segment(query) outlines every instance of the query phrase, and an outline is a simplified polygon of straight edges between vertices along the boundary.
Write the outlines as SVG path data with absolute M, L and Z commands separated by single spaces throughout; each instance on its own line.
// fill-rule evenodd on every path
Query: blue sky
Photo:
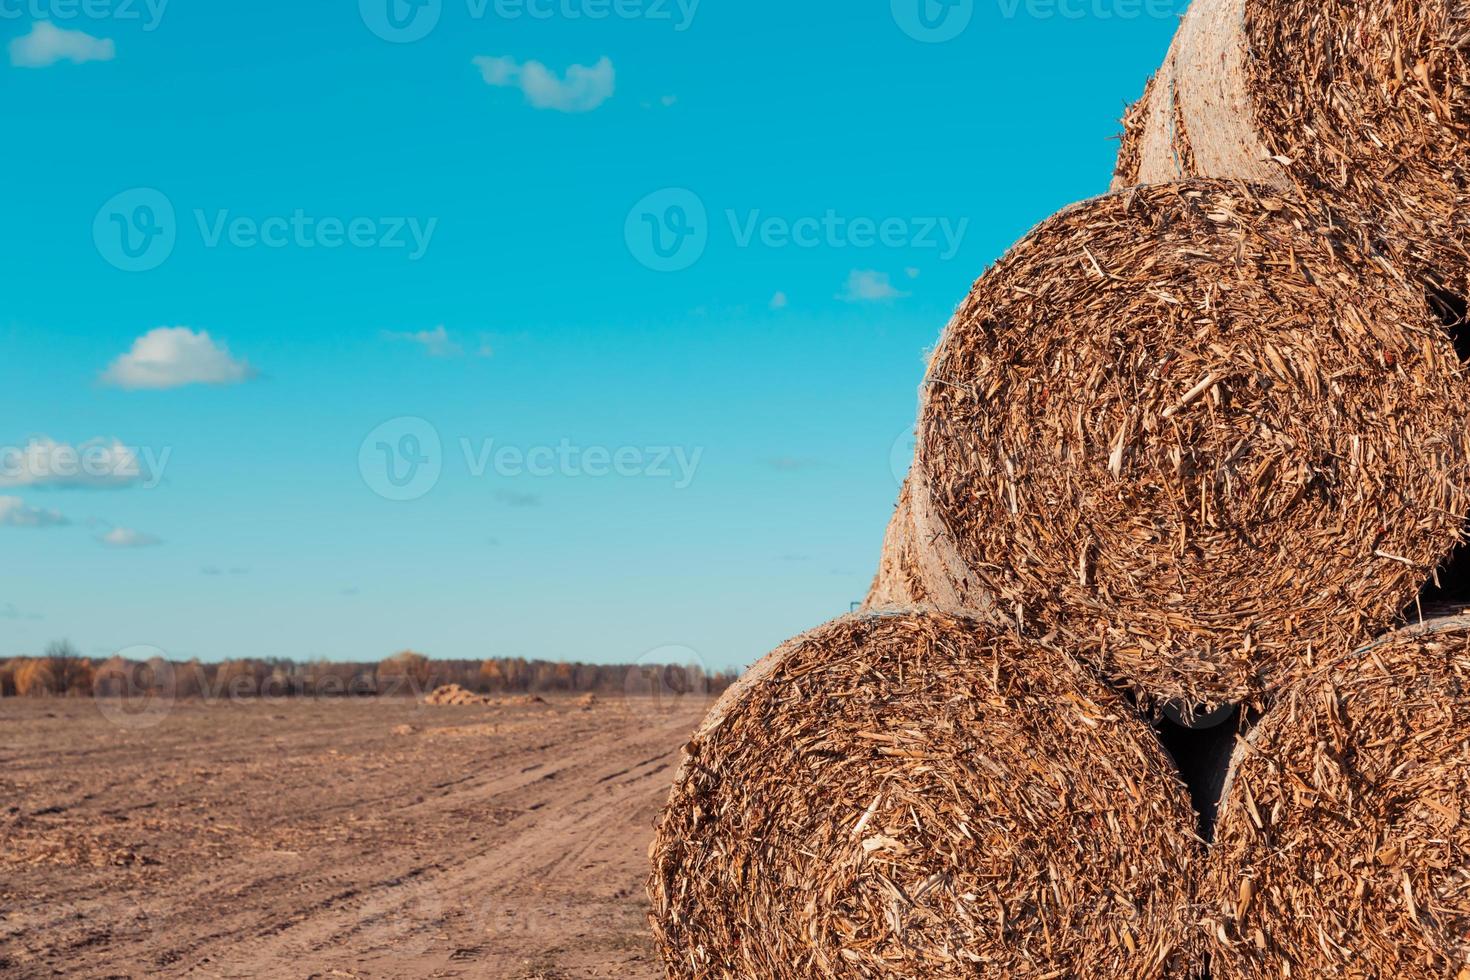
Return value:
M 746 665 L 788 636 L 846 610 L 867 588 L 896 492 L 925 352 L 974 278 L 1022 233 L 1062 205 L 1107 189 L 1120 113 L 1165 52 L 1181 4 L 1144 0 L 921 0 L 830 3 L 706 0 L 371 0 L 303 4 L 272 0 L 0 0 L 0 74 L 10 152 L 0 157 L 8 229 L 0 248 L 0 656 L 27 653 L 65 636 L 91 656 L 148 644 L 175 656 L 376 659 L 408 646 L 441 657 L 518 656 L 624 662 L 670 646 L 689 649 L 713 669 Z

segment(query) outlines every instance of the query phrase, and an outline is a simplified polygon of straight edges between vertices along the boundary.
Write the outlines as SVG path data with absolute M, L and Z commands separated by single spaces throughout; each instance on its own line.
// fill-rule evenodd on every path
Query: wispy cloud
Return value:
M 141 460 L 139 450 L 125 446 L 116 439 L 97 438 L 75 445 L 57 442 L 44 436 L 31 438 L 24 446 L 0 447 L 0 487 L 40 487 L 74 489 L 119 489 L 154 483 L 153 468 Z M 156 467 L 160 469 L 167 456 L 166 452 Z
M 872 270 L 852 270 L 843 292 L 838 294 L 838 298 L 847 302 L 882 302 L 904 297 L 910 294 L 898 290 L 893 286 L 888 274 Z
M 420 346 L 428 356 L 436 358 L 456 358 L 466 355 L 466 346 L 442 324 L 430 330 L 400 332 L 392 331 L 383 331 L 383 337 L 389 341 L 410 343 Z M 481 333 L 473 356 L 484 358 L 493 356 L 494 352 L 489 335 Z
M 429 356 L 437 358 L 450 358 L 464 355 L 464 348 L 450 336 L 445 326 L 441 325 L 431 330 L 412 332 L 402 332 L 384 331 L 384 337 L 388 340 L 413 343 L 421 346 Z
M 597 108 L 614 95 L 616 78 L 613 63 L 605 56 L 592 66 L 571 65 L 562 77 L 538 61 L 528 61 L 523 64 L 508 56 L 478 56 L 471 61 L 479 69 L 486 84 L 495 87 L 515 88 L 521 91 L 529 104 L 535 108 L 571 113 L 589 112 Z
M 539 506 L 543 499 L 537 494 L 508 491 L 501 490 L 495 493 L 495 499 L 502 504 L 513 507 L 532 507 Z
M 66 517 L 57 511 L 27 506 L 21 498 L 12 496 L 0 496 L 0 527 L 43 528 L 65 526 L 71 523 Z
M 39 614 L 31 613 L 24 613 L 20 610 L 12 603 L 0 604 L 0 620 L 18 621 L 20 620 L 39 621 L 45 618 Z
M 115 56 L 115 46 L 113 40 L 94 37 L 82 31 L 59 29 L 48 20 L 34 22 L 30 33 L 15 39 L 8 45 L 12 65 L 24 68 L 45 68 L 66 60 L 77 64 L 98 61 L 111 61 Z
M 136 339 L 130 351 L 116 359 L 101 377 L 103 383 L 129 390 L 149 389 L 162 390 L 197 384 L 224 385 L 240 383 L 255 378 L 256 372 L 247 362 L 233 358 L 225 345 L 215 342 L 206 331 L 196 332 L 186 327 L 159 327 Z
M 116 527 L 97 537 L 98 542 L 109 548 L 120 549 L 132 549 L 156 546 L 162 543 L 161 539 L 154 536 L 131 529 L 122 527 Z

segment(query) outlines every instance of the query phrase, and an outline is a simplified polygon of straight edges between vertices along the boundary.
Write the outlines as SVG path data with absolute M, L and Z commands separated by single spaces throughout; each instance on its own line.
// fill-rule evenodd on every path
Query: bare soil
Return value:
M 104 701 L 7 699 L 0 702 L 0 977 L 516 978 L 610 978 L 650 980 L 664 976 L 648 935 L 644 887 L 653 822 L 666 797 L 680 748 L 711 703 L 694 697 L 675 700 L 609 698 L 587 709 L 570 698 L 529 705 L 432 707 L 405 701 L 298 701 L 176 704 L 157 716 L 120 715 Z

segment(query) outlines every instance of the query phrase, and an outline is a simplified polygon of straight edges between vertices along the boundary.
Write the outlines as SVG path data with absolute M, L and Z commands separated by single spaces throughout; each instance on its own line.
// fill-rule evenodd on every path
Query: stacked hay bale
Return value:
M 1470 14 L 1461 0 L 1193 0 L 1165 62 L 1140 102 L 1127 113 L 1115 185 L 1156 183 L 1196 176 L 1232 177 L 1306 189 L 1341 206 L 1356 208 L 1383 224 L 1383 240 L 1432 285 L 1462 298 L 1470 292 Z
M 1114 193 L 1067 209 L 1040 225 L 979 279 L 932 354 L 921 399 L 916 458 L 893 515 L 865 611 L 788 642 L 729 691 L 690 743 L 652 849 L 652 923 L 671 978 L 954 977 L 1470 977 L 1470 618 L 1398 629 L 1462 541 L 1470 508 L 1470 382 L 1455 346 L 1470 282 L 1470 15 L 1448 0 L 1195 0 L 1164 65 L 1127 116 Z M 1232 720 L 1223 738 L 1187 744 L 1204 717 Z M 1192 803 L 1178 775 L 1187 754 L 1195 764 Z M 1161 715 L 1182 722 L 1163 747 Z
M 923 600 L 1038 636 L 1056 636 L 1103 673 L 1148 700 L 1210 706 L 1258 698 L 1310 669 L 1319 651 L 1350 649 L 1391 624 L 1457 543 L 1467 513 L 1470 420 L 1466 383 L 1453 345 L 1414 289 L 1382 267 L 1361 227 L 1331 224 L 1297 195 L 1239 183 L 1203 180 L 1131 189 L 1075 206 L 1041 224 L 980 279 L 944 334 L 930 364 L 919 421 L 918 451 L 870 605 Z
M 1289 689 L 1237 751 L 1202 894 L 1216 980 L 1293 977 L 1470 978 L 1470 738 L 1470 618 L 1435 622 L 1396 633 Z
M 1187 893 L 1201 856 L 1185 791 L 1150 731 L 1119 697 L 1059 653 L 973 622 L 935 613 L 849 616 L 794 640 L 769 656 L 726 694 L 689 746 L 653 850 L 653 923 L 672 976 L 733 978 L 1046 976 L 1156 978 L 1194 975 L 1198 938 Z M 1078 779 L 1077 760 L 1089 760 L 1087 779 Z

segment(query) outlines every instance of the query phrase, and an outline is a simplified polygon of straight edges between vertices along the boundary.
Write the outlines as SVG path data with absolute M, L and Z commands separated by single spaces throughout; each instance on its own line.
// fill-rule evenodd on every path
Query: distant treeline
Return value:
M 19 657 L 0 662 L 0 697 L 74 696 L 127 697 L 150 695 L 183 698 L 329 697 L 418 696 L 452 683 L 483 694 L 615 693 L 668 695 L 689 693 L 718 694 L 735 681 L 737 674 L 709 674 L 697 665 L 601 665 L 506 658 L 483 660 L 437 660 L 408 650 L 376 663 L 318 661 L 302 663 L 280 658 L 234 660 L 216 664 L 169 661 L 158 657 L 143 662 L 116 657 L 99 661 L 79 656 L 67 643 L 57 643 L 39 657 Z

